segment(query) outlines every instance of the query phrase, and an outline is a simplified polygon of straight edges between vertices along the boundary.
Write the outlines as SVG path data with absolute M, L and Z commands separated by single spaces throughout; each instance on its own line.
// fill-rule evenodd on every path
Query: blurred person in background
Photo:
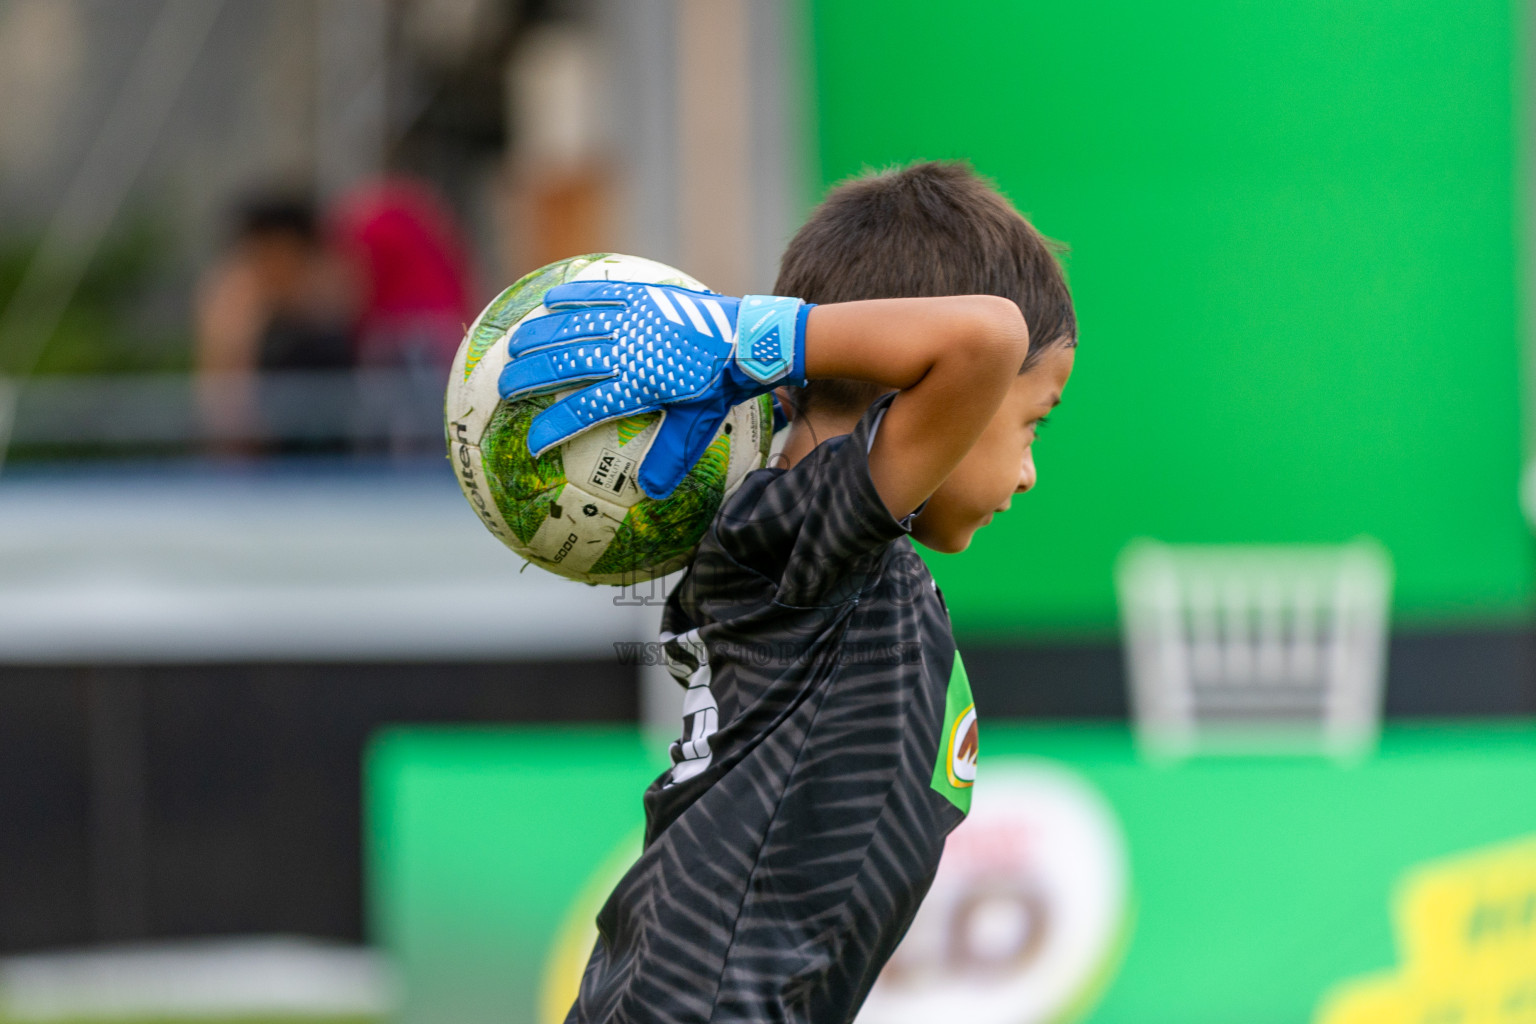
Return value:
M 316 371 L 349 369 L 352 365 L 359 290 L 355 273 L 323 237 L 312 203 L 293 195 L 269 194 L 251 197 L 238 207 L 234 236 L 225 255 L 204 273 L 195 301 L 196 361 L 199 407 L 216 450 L 228 454 L 253 454 L 266 450 L 265 440 L 284 434 L 281 412 L 264 399 L 258 375 L 279 371 Z
M 405 178 L 388 178 L 359 186 L 340 197 L 329 219 L 329 234 L 337 252 L 347 259 L 359 287 L 355 335 L 355 364 L 363 374 L 362 411 L 373 433 L 382 435 L 391 454 L 408 454 L 421 447 L 440 450 L 440 412 L 443 382 L 471 318 L 469 262 L 463 236 L 445 202 L 425 183 Z
M 218 451 L 235 453 L 331 450 L 351 442 L 366 448 L 380 442 L 393 455 L 439 448 L 441 389 L 471 312 L 468 261 L 462 235 L 446 205 L 427 184 L 395 177 L 363 184 L 343 194 L 323 217 L 301 197 L 266 196 L 249 200 L 238 210 L 236 235 L 226 255 L 207 272 L 199 290 L 196 316 L 200 406 Z M 338 393 L 336 381 L 298 375 L 357 370 L 355 389 Z M 317 408 L 315 397 L 326 394 L 325 408 Z

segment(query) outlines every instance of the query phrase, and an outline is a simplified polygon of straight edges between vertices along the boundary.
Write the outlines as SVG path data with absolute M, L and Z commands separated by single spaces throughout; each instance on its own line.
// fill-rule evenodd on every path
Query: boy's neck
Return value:
M 781 461 L 774 464 L 788 468 L 792 467 L 805 457 L 819 444 L 832 438 L 852 433 L 862 417 L 862 413 L 858 411 L 843 413 L 818 410 L 798 417 L 789 425 L 787 438 L 780 457 Z

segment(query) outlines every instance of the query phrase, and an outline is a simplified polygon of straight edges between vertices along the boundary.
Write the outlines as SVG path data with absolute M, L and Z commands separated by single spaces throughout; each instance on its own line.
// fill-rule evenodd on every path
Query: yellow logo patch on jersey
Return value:
M 970 787 L 974 784 L 976 773 L 976 762 L 979 749 L 979 737 L 976 713 L 973 704 L 966 708 L 950 728 L 948 736 L 948 776 L 950 784 L 958 788 Z
M 956 651 L 946 695 L 945 716 L 931 786 L 964 813 L 969 813 L 972 788 L 975 782 L 979 749 L 979 731 L 975 707 L 962 659 Z

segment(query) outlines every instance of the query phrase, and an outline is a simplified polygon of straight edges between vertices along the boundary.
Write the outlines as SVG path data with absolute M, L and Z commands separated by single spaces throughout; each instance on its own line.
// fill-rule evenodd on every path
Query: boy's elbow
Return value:
M 972 359 L 985 363 L 987 369 L 1017 373 L 1028 353 L 1029 343 L 1028 327 L 1020 309 L 1012 300 L 1000 296 L 978 295 L 965 297 L 969 306 L 963 345 Z

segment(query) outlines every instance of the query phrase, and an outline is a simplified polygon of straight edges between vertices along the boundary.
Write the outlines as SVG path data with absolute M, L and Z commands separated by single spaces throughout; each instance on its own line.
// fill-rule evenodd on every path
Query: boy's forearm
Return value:
M 1015 303 L 995 296 L 956 296 L 952 297 L 867 300 L 818 306 L 810 312 L 806 334 L 806 374 L 809 379 L 837 378 L 862 380 L 904 391 L 915 387 L 937 368 L 1016 373 L 1027 352 L 1027 330 Z

